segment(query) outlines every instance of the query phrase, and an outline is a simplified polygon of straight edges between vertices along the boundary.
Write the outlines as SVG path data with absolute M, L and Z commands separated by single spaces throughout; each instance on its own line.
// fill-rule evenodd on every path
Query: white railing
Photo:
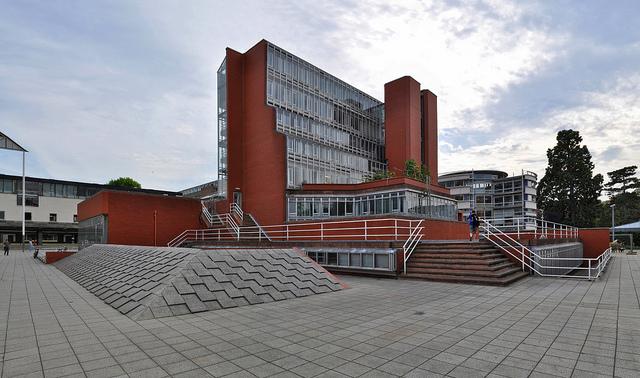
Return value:
M 269 236 L 263 229 L 254 217 L 249 213 L 246 214 L 251 218 L 251 221 L 255 224 L 259 231 L 258 237 L 260 242 L 262 240 L 261 238 L 263 235 L 265 239 L 271 241 L 271 239 Z
M 423 231 L 424 227 L 422 227 L 423 220 L 422 219 L 410 233 L 408 237 L 403 246 L 403 273 L 406 274 L 407 261 L 408 261 L 416 246 L 419 243 L 423 236 Z
M 538 239 L 565 238 L 578 238 L 578 228 L 574 226 L 558 223 L 532 217 L 514 217 L 512 218 L 487 218 L 486 220 L 498 229 L 506 234 L 515 235 L 517 238 L 526 237 Z
M 554 257 L 543 257 L 533 251 L 492 224 L 485 219 L 481 219 L 482 237 L 491 242 L 497 247 L 520 262 L 524 271 L 528 270 L 544 277 L 573 278 L 579 278 L 591 280 L 598 278 L 606 267 L 612 255 L 610 247 L 599 256 L 595 258 L 573 257 L 566 258 Z M 555 269 L 565 269 L 565 266 L 558 266 L 553 264 L 554 261 L 573 261 L 577 262 L 573 270 L 578 274 L 555 274 L 547 273 L 547 271 Z M 553 265 L 546 265 L 549 263 Z
M 334 241 L 338 240 L 348 241 L 352 240 L 369 241 L 377 240 L 384 241 L 398 241 L 407 239 L 422 220 L 416 220 L 397 218 L 369 219 L 305 223 L 298 223 L 262 226 L 239 226 L 229 214 L 223 214 L 224 222 L 230 228 L 222 227 L 198 230 L 186 230 L 171 241 L 170 246 L 176 246 L 188 241 L 216 241 L 249 240 L 259 241 L 267 239 L 273 241 Z
M 231 229 L 234 233 L 237 240 L 240 240 L 240 227 L 234 218 L 235 217 L 230 214 L 223 214 L 227 217 L 222 218 L 225 219 L 226 223 Z
M 237 219 L 237 223 L 243 224 L 242 223 L 244 219 L 244 213 L 242 209 L 237 203 L 233 202 L 230 205 L 230 207 L 229 214 Z
M 210 227 L 214 224 L 214 220 L 213 216 L 209 210 L 205 205 L 206 204 L 202 203 L 202 214 L 205 218 L 208 223 L 209 228 Z

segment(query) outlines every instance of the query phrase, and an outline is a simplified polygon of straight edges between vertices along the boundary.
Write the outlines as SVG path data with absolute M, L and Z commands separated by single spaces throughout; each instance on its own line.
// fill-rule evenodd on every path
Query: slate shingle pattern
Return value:
M 157 318 L 246 305 L 264 303 L 340 290 L 343 286 L 337 279 L 307 257 L 291 249 L 251 249 L 205 250 L 185 248 L 149 247 L 106 245 L 93 245 L 54 264 L 59 269 L 106 303 L 135 320 Z

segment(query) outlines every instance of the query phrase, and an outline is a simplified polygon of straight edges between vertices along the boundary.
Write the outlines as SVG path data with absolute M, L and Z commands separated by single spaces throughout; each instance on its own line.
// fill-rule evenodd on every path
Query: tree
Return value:
M 140 189 L 141 188 L 141 184 L 132 178 L 128 177 L 121 177 L 116 179 L 112 179 L 106 184 L 109 185 L 125 187 L 136 188 Z
M 544 210 L 545 219 L 570 224 L 580 227 L 594 226 L 598 210 L 599 202 L 598 198 L 602 189 L 603 178 L 601 174 L 593 175 L 594 165 L 591 160 L 591 154 L 586 146 L 581 146 L 582 138 L 577 130 L 560 130 L 557 135 L 557 143 L 555 147 L 547 150 L 548 165 L 537 189 L 537 207 Z
M 605 185 L 605 190 L 610 194 L 608 195 L 612 198 L 619 194 L 625 193 L 629 190 L 634 191 L 632 190 L 640 188 L 640 180 L 636 177 L 637 166 L 633 165 L 634 166 L 628 166 L 607 173 L 609 180 Z
M 404 174 L 406 177 L 414 179 L 418 181 L 425 182 L 429 174 L 429 170 L 423 165 L 418 166 L 415 160 L 411 159 L 405 161 L 405 169 Z

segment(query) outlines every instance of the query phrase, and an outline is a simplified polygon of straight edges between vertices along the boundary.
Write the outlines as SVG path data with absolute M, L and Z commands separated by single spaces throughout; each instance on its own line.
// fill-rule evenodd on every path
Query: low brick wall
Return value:
M 583 245 L 583 256 L 586 258 L 595 258 L 601 255 L 609 246 L 610 241 L 609 228 L 590 228 L 588 229 L 579 229 L 579 238 Z

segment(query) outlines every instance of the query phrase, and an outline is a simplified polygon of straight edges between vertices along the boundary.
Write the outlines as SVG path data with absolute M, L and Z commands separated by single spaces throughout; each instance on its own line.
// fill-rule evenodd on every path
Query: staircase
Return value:
M 408 278 L 438 281 L 502 286 L 510 284 L 528 275 L 527 271 L 523 273 L 521 267 L 510 260 L 498 249 L 488 242 L 476 242 L 456 241 L 454 242 L 423 242 L 417 245 L 410 258 L 407 262 L 407 271 L 404 277 Z

